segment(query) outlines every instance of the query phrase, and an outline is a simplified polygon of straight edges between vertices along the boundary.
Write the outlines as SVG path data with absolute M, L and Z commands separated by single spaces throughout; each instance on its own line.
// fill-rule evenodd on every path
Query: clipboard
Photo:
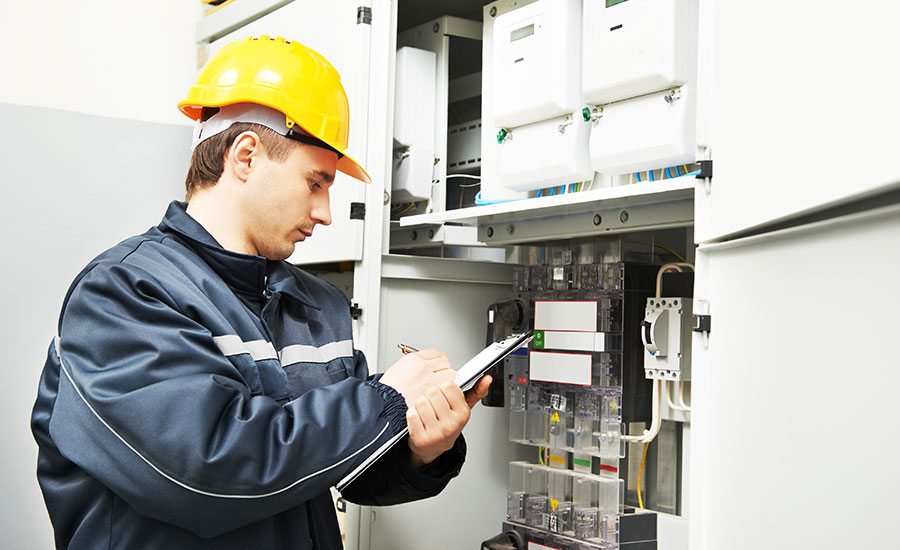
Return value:
M 456 383 L 464 391 L 469 391 L 485 373 L 517 349 L 531 341 L 533 333 L 529 331 L 525 333 L 511 336 L 499 342 L 493 343 L 477 354 L 457 370 Z M 404 429 L 374 451 L 358 466 L 336 484 L 336 489 L 340 491 L 351 483 L 371 465 L 408 434 L 408 427 Z

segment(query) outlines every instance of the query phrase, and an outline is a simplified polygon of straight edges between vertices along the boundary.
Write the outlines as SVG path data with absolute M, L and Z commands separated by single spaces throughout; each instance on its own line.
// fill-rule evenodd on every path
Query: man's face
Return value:
M 297 144 L 283 163 L 274 162 L 263 154 L 256 159 L 257 164 L 252 173 L 252 185 L 248 187 L 249 196 L 246 202 L 245 221 L 247 234 L 257 254 L 272 260 L 284 260 L 293 254 L 295 244 L 311 236 L 316 225 L 329 225 L 331 221 L 329 191 L 334 179 L 338 157 L 337 153 L 322 148 Z

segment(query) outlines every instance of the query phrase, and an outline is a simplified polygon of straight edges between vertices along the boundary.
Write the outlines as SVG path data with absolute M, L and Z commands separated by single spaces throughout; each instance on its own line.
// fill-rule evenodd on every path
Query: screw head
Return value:
M 627 220 L 628 222 L 630 216 L 626 210 L 623 210 L 620 214 L 620 220 L 622 224 L 627 223 Z
M 593 224 L 596 226 L 600 226 L 602 222 L 602 218 L 600 214 L 599 213 L 594 215 L 593 220 Z
M 428 236 L 429 234 L 429 239 L 433 239 L 435 235 L 435 233 L 434 229 L 429 229 Z
M 491 238 L 494 234 L 494 230 L 493 227 L 488 227 L 486 231 L 487 237 Z
M 513 224 L 509 224 L 506 229 L 507 233 L 510 235 L 514 234 L 515 230 L 515 226 Z
M 440 29 L 440 24 L 435 22 L 432 28 L 432 29 L 434 33 L 438 33 Z
M 412 231 L 411 234 L 411 238 L 413 241 L 417 240 L 418 235 L 417 232 L 418 231 Z
M 496 7 L 492 7 L 489 12 L 490 16 L 492 17 L 496 16 L 497 12 L 497 8 Z

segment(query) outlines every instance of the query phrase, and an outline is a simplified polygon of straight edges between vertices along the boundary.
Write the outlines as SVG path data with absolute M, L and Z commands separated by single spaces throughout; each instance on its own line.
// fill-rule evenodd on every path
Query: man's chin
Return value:
M 285 247 L 277 249 L 274 249 L 265 253 L 259 254 L 269 260 L 276 261 L 280 261 L 288 259 L 294 253 L 295 247 L 293 243 L 289 247 Z

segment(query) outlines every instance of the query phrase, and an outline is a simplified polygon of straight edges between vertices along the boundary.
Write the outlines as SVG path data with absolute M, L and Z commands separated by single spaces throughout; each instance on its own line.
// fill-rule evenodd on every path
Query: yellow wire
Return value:
M 664 249 L 672 254 L 682 262 L 688 261 L 682 256 L 670 248 L 666 246 L 661 244 L 648 242 L 644 241 L 629 241 L 638 244 L 642 244 L 649 245 Z
M 642 509 L 644 509 L 642 497 L 641 492 L 641 482 L 643 474 L 645 462 L 649 446 L 649 442 L 645 444 L 645 445 L 641 462 L 638 480 L 637 485 L 637 490 L 639 506 Z

